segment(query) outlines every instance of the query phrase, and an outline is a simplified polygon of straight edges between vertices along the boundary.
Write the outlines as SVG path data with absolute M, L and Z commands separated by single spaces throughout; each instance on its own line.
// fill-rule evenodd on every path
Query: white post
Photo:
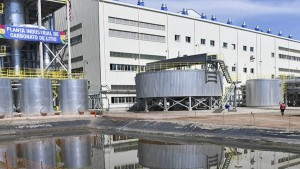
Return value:
M 40 60 L 40 64 L 41 76 L 44 77 L 44 65 L 43 61 L 44 63 L 43 52 L 43 42 L 39 42 L 39 50 Z M 37 9 L 38 7 L 38 25 L 41 30 L 42 27 L 42 17 L 41 4 L 41 0 L 38 0 Z
M 71 39 L 70 24 L 70 18 L 69 14 L 70 10 L 70 0 L 67 0 L 67 29 L 68 45 L 68 74 L 70 79 L 72 77 L 71 74 L 72 69 L 71 64 L 71 57 L 72 59 L 71 55 L 72 57 L 71 52 L 71 44 L 70 37 Z

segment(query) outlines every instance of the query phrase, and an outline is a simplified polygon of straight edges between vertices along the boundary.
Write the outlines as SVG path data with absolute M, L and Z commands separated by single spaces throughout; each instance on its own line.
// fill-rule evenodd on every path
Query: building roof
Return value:
M 109 3 L 117 4 L 134 8 L 142 9 L 150 11 L 158 12 L 159 13 L 163 13 L 180 17 L 184 17 L 184 18 L 196 20 L 204 22 L 218 25 L 231 28 L 242 30 L 258 34 L 264 35 L 281 39 L 295 42 L 300 43 L 300 41 L 295 39 L 288 38 L 283 36 L 279 36 L 275 34 L 268 33 L 255 30 L 250 28 L 246 28 L 234 25 L 224 23 L 216 21 L 213 21 L 209 19 L 205 19 L 193 16 L 187 15 L 183 15 L 179 13 L 167 11 L 151 8 L 144 6 L 140 6 L 126 3 L 118 1 L 108 0 L 101 0 L 101 1 Z

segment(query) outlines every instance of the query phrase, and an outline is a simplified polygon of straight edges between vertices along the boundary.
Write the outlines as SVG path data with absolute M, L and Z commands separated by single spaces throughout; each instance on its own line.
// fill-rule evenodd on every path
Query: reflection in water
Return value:
M 27 168 L 34 168 L 38 169 L 42 168 L 43 165 L 52 166 L 56 166 L 56 147 L 55 140 L 51 139 L 52 140 L 47 140 L 30 142 L 24 143 L 22 144 L 24 157 L 20 157 L 28 161 L 38 162 L 41 164 L 39 165 L 32 165 L 28 166 L 29 164 L 28 162 Z
M 169 144 L 160 142 L 146 141 L 139 141 L 138 152 L 139 161 L 141 165 L 150 168 L 164 169 L 167 168 L 210 168 L 219 166 L 223 160 L 224 154 L 222 146 L 214 145 L 210 144 L 188 145 Z
M 184 145 L 154 141 L 140 140 L 129 137 L 119 136 L 99 135 L 85 136 L 73 136 L 64 138 L 17 142 L 13 143 L 0 143 L 0 168 L 15 168 L 34 169 L 57 168 L 64 169 L 68 168 L 73 169 L 139 169 L 148 168 L 163 169 L 180 168 L 215 169 L 234 169 L 238 168 L 249 169 L 283 169 L 287 168 L 292 169 L 300 169 L 300 155 L 290 153 L 254 150 L 226 147 L 206 143 L 191 145 Z
M 62 160 L 64 164 L 64 167 L 69 168 L 75 169 L 90 168 L 91 166 L 91 142 L 90 137 L 84 136 L 80 136 L 76 137 L 70 137 L 63 139 L 62 140 L 61 148 L 62 156 Z

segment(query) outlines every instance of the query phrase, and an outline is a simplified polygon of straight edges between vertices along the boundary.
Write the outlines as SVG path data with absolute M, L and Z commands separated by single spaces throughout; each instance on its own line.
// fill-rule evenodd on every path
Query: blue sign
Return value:
M 64 32 L 48 30 L 46 29 L 33 28 L 29 27 L 15 26 L 11 26 L 5 25 L 4 38 L 7 39 L 17 40 L 30 41 L 42 42 L 49 43 L 65 44 L 66 42 L 66 36 Z

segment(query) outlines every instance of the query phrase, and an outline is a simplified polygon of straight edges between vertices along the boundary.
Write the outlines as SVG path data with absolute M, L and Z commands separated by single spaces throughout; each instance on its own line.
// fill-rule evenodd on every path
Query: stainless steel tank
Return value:
M 12 112 L 13 114 L 13 98 L 12 87 L 11 80 L 7 79 L 0 79 L 0 112 L 0 116 L 5 117 L 3 116 L 10 115 Z
M 223 146 L 209 144 L 189 145 L 184 145 L 170 144 L 158 142 L 144 141 L 139 141 L 138 150 L 138 154 L 139 162 L 143 167 L 150 168 L 162 169 L 185 168 L 205 168 L 216 167 L 223 160 L 224 156 Z
M 69 137 L 62 139 L 61 147 L 62 155 L 62 159 L 64 164 L 64 168 L 73 169 L 83 169 L 91 168 L 92 163 L 91 162 L 91 141 L 89 136 L 78 136 L 76 137 Z
M 52 139 L 50 140 L 37 141 L 31 142 L 23 143 L 24 157 L 22 157 L 26 160 L 33 162 L 33 165 L 29 163 L 27 164 L 26 168 L 30 168 L 39 169 L 46 168 L 45 165 L 49 166 L 56 167 L 56 162 L 57 164 L 56 157 L 56 144 L 54 139 Z
M 24 1 L 22 0 L 6 0 L 5 3 L 4 9 L 5 21 L 5 25 L 11 25 L 15 26 L 25 24 L 24 5 Z M 13 65 L 16 74 L 20 74 L 21 60 L 21 48 L 23 47 L 24 43 L 23 41 L 15 40 L 9 40 L 9 44 L 11 49 L 12 63 L 12 67 Z
M 173 71 L 167 71 L 149 72 L 141 73 L 137 74 L 136 79 L 136 86 L 137 98 L 174 97 L 199 96 L 222 96 L 222 82 L 219 78 L 217 82 L 206 82 L 206 77 L 205 70 L 175 70 Z M 219 72 L 218 77 L 223 77 Z
M 246 105 L 250 107 L 254 107 L 259 106 L 257 107 L 274 106 L 278 106 L 280 102 L 282 102 L 283 101 L 281 80 L 277 79 L 254 79 L 246 81 Z
M 88 93 L 87 80 L 77 80 L 70 79 L 66 80 L 62 80 L 60 81 L 59 92 L 59 97 L 60 107 L 63 114 L 78 114 L 76 113 L 82 114 L 88 111 Z
M 29 79 L 21 80 L 20 93 L 20 102 L 21 112 L 25 114 L 26 115 L 47 115 L 47 113 L 52 113 L 53 111 L 53 101 L 52 84 L 51 80 L 47 79 L 41 79 L 37 78 L 35 79 Z

